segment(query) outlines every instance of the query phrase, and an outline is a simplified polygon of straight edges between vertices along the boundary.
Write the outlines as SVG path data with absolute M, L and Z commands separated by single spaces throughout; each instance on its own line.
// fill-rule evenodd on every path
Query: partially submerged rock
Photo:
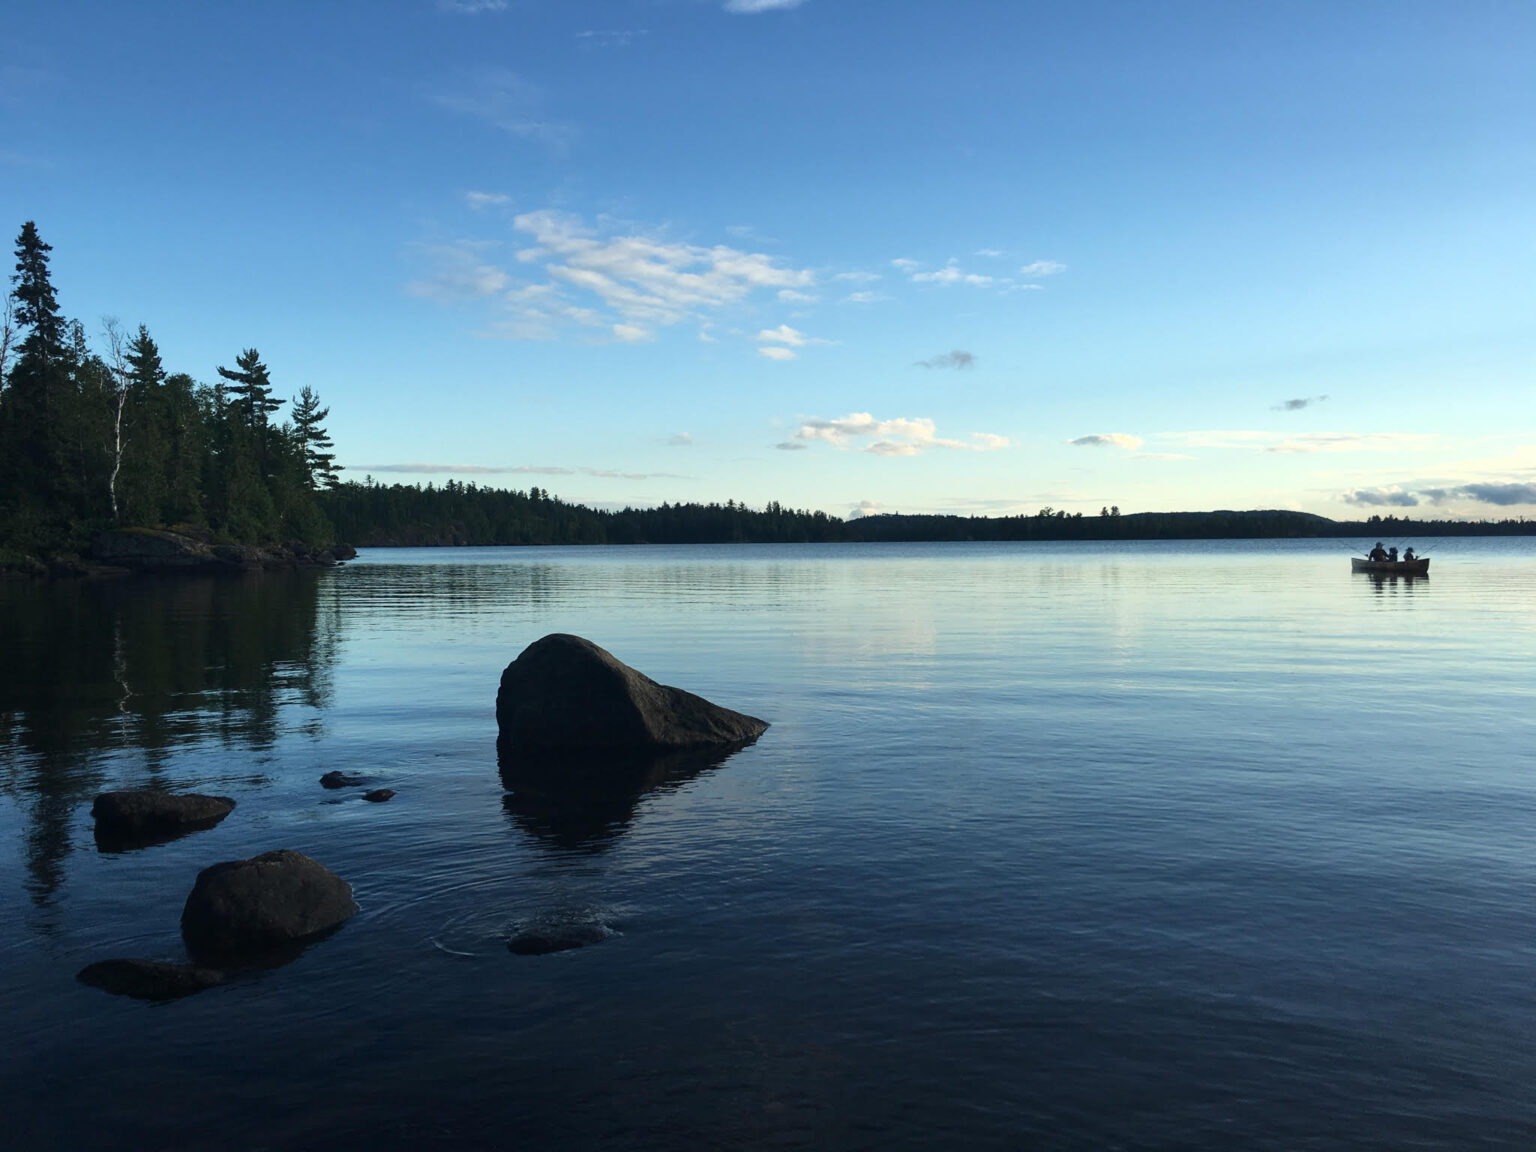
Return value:
M 284 848 L 248 859 L 221 863 L 201 871 L 184 907 L 180 924 L 184 940 L 194 958 L 210 962 L 264 962 L 302 948 L 305 943 L 339 926 L 358 911 L 349 884 L 308 856 Z
M 348 773 L 338 770 L 334 770 L 324 774 L 320 779 L 321 786 L 327 789 L 338 789 L 363 785 L 369 782 L 369 777 Z
M 375 803 L 379 803 L 386 802 L 391 799 L 397 794 L 394 790 L 386 788 L 381 788 L 366 792 L 363 796 L 363 800 Z
M 199 992 L 222 982 L 225 974 L 215 969 L 188 964 L 133 958 L 115 958 L 89 964 L 77 974 L 77 981 L 110 993 L 139 999 L 161 1001 L 175 999 Z
M 583 947 L 606 940 L 612 932 L 602 924 L 588 922 L 544 927 L 524 931 L 511 938 L 508 943 L 508 951 L 520 955 L 541 955 Z
M 551 634 L 531 644 L 502 673 L 496 711 L 502 746 L 515 752 L 551 752 L 661 751 L 741 745 L 759 737 L 769 725 L 764 721 L 714 704 L 692 693 L 656 683 L 589 640 L 566 634 Z
M 197 794 L 177 794 L 146 790 L 125 790 L 103 793 L 96 797 L 92 809 L 97 845 L 108 852 L 159 843 L 187 833 L 215 826 L 235 807 L 235 801 L 227 797 Z

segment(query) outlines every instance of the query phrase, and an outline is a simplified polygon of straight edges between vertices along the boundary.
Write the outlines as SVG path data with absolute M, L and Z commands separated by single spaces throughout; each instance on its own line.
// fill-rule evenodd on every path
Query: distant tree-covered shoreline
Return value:
M 759 511 L 739 502 L 675 504 L 609 511 L 566 502 L 536 487 L 524 492 L 450 481 L 439 485 L 379 484 L 370 479 L 336 485 L 319 494 L 319 502 L 341 538 L 359 547 L 401 546 L 875 542 L 1281 538 L 1337 538 L 1367 536 L 1536 535 L 1536 522 L 1517 519 L 1472 522 L 1373 516 L 1363 521 L 1336 521 L 1312 514 L 1282 510 L 1121 514 L 1108 508 L 1095 517 L 1045 508 L 1033 514 L 1005 517 L 971 517 L 932 515 L 877 515 L 845 520 L 820 512 L 790 509 L 773 502 Z

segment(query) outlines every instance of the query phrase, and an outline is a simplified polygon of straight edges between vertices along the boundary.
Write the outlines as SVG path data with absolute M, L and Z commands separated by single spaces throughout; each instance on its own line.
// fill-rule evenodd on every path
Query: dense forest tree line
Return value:
M 168 371 L 147 327 L 128 333 L 114 320 L 105 320 L 95 350 L 82 323 L 64 318 L 51 277 L 48 246 L 28 220 L 17 239 L 15 271 L 0 319 L 0 563 L 24 555 L 51 557 L 83 552 L 94 534 L 108 527 L 184 526 L 232 543 L 326 545 L 334 536 L 316 498 L 317 491 L 335 483 L 337 469 L 323 422 L 329 414 L 308 386 L 294 399 L 288 420 L 279 420 L 285 402 L 276 395 L 268 368 L 254 348 L 239 353 L 233 369 L 219 367 L 217 384 L 201 384 L 185 373 Z
M 1336 521 L 1316 515 L 1284 510 L 1121 514 L 1116 507 L 1093 517 L 1045 508 L 1034 514 L 1004 517 L 887 514 L 844 520 L 819 512 L 789 509 L 772 502 L 759 511 L 737 502 L 676 504 L 608 511 L 565 502 L 536 487 L 524 492 L 449 481 L 443 485 L 378 484 L 370 477 L 361 482 L 344 482 L 320 493 L 320 502 L 341 538 L 360 546 L 444 546 L 448 545 L 761 543 L 820 542 L 1085 540 L 1355 537 L 1373 534 L 1399 536 L 1536 534 L 1536 523 L 1519 520 L 1464 522 L 1374 516 L 1364 521 Z

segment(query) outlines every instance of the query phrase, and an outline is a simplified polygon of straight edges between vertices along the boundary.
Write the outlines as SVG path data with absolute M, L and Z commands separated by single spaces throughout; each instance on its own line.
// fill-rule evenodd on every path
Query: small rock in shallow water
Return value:
M 507 945 L 510 952 L 520 955 L 541 955 L 578 948 L 604 941 L 610 934 L 609 930 L 599 924 L 577 924 L 524 932 L 512 938 Z
M 266 955 L 299 951 L 306 942 L 340 925 L 358 911 L 349 885 L 315 860 L 285 848 L 248 859 L 217 864 L 200 872 L 180 918 L 183 938 L 194 958 L 220 963 L 225 961 L 263 963 Z
M 386 788 L 382 788 L 369 791 L 363 795 L 363 799 L 370 802 L 380 803 L 388 801 L 397 794 L 394 790 Z
M 95 822 L 95 834 L 99 846 L 107 850 L 145 846 L 216 825 L 235 807 L 235 801 L 228 797 L 194 794 L 176 794 L 145 790 L 126 790 L 103 793 L 96 797 L 91 809 Z
M 224 974 L 217 970 L 194 965 L 133 958 L 115 958 L 90 964 L 76 975 L 80 982 L 112 994 L 147 1000 L 171 1000 L 196 993 L 223 982 Z
M 368 782 L 366 777 L 355 775 L 337 770 L 325 773 L 320 779 L 321 786 L 328 789 L 336 789 L 359 786 Z

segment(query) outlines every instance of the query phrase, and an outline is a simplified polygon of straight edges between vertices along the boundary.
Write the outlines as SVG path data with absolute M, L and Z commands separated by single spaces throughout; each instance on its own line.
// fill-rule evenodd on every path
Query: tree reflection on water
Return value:
M 177 786 L 169 770 L 173 751 L 211 740 L 227 748 L 266 750 L 281 735 L 283 706 L 296 703 L 318 712 L 329 705 L 339 628 L 334 585 L 324 572 L 266 572 L 240 576 L 18 583 L 0 587 L 0 626 L 5 658 L 0 664 L 0 790 L 24 812 L 28 889 L 36 905 L 47 905 L 59 889 L 71 844 L 69 827 L 79 805 L 112 786 Z

